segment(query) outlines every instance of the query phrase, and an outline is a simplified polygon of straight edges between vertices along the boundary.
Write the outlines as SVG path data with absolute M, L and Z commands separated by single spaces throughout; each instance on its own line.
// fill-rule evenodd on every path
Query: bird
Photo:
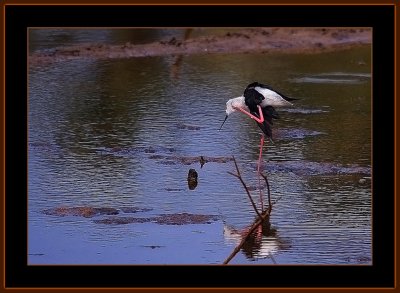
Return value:
M 257 122 L 257 124 L 266 136 L 272 140 L 272 130 L 271 125 L 273 125 L 273 119 L 279 119 L 280 117 L 274 107 L 289 106 L 294 105 L 290 102 L 299 99 L 290 97 L 289 97 L 275 90 L 270 86 L 257 82 L 253 82 L 246 87 L 242 96 L 228 100 L 226 103 L 226 116 L 220 128 L 221 130 L 228 117 L 228 116 L 237 111 L 240 111 L 248 116 Z
M 226 115 L 224 120 L 221 125 L 220 130 L 228 118 L 228 116 L 237 111 L 241 112 L 248 116 L 255 121 L 263 133 L 261 137 L 259 156 L 257 168 L 258 175 L 260 173 L 260 168 L 262 156 L 262 150 L 264 143 L 264 134 L 272 141 L 272 131 L 273 119 L 279 119 L 280 117 L 274 107 L 289 106 L 293 105 L 291 102 L 299 99 L 295 98 L 289 97 L 275 90 L 268 85 L 257 82 L 253 82 L 246 87 L 242 96 L 230 99 L 226 103 Z M 263 211 L 263 201 L 260 187 L 260 200 L 262 209 Z M 260 185 L 260 176 L 259 178 L 259 187 Z

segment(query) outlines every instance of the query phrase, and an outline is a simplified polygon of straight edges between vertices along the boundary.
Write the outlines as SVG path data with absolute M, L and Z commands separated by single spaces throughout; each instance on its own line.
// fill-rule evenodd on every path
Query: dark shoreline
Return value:
M 304 53 L 308 54 L 341 50 L 364 45 L 372 44 L 372 30 L 368 28 L 248 28 L 227 33 L 221 36 L 206 36 L 179 40 L 173 37 L 169 40 L 137 45 L 130 43 L 115 45 L 96 43 L 80 44 L 46 50 L 32 53 L 29 57 L 29 64 L 32 66 L 67 60 L 90 59 L 133 58 L 155 56 L 181 55 L 225 53 Z

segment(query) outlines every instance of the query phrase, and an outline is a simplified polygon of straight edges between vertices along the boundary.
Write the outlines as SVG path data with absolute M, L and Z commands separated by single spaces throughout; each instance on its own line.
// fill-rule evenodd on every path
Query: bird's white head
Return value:
M 242 96 L 235 98 L 231 99 L 226 102 L 226 116 L 220 128 L 220 130 L 227 119 L 229 115 L 238 110 L 237 109 L 237 108 L 241 108 L 243 109 L 247 107 L 245 103 L 245 97 L 243 96 Z
M 243 109 L 247 107 L 245 104 L 245 100 L 244 96 L 242 96 L 235 98 L 231 99 L 226 102 L 226 115 L 228 116 L 237 110 L 234 108 L 241 108 Z

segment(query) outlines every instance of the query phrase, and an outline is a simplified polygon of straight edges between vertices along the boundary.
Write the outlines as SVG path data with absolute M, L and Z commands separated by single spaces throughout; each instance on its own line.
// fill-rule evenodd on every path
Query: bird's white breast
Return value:
M 255 88 L 259 93 L 263 95 L 265 99 L 261 102 L 261 107 L 270 106 L 288 106 L 293 104 L 287 101 L 277 93 L 267 88 L 255 87 Z

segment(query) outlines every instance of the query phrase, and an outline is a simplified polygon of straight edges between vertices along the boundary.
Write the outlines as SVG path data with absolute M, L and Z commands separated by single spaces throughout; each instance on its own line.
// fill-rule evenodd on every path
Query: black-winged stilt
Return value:
M 226 116 L 220 128 L 221 129 L 230 114 L 234 113 L 235 111 L 239 111 L 245 114 L 257 122 L 257 124 L 266 136 L 272 140 L 272 131 L 271 126 L 273 123 L 272 119 L 278 119 L 279 116 L 274 107 L 286 106 L 290 106 L 293 104 L 289 101 L 297 100 L 297 99 L 288 97 L 266 85 L 257 82 L 253 82 L 247 86 L 242 96 L 228 100 L 226 104 Z M 260 148 L 257 171 L 260 173 L 260 167 L 262 154 L 262 150 L 264 142 L 264 135 L 261 136 Z M 263 207 L 262 196 L 260 190 L 260 195 L 261 207 Z

